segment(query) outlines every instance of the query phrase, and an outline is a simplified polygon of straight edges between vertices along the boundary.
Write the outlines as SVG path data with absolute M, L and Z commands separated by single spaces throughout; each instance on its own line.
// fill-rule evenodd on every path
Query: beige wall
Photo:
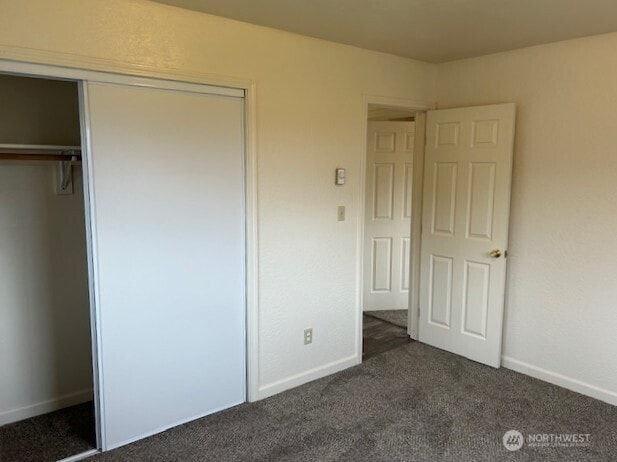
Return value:
M 72 82 L 53 80 L 37 79 L 8 75 L 0 75 L 0 143 L 7 144 L 39 144 L 73 146 L 80 146 L 80 137 L 78 95 L 76 84 Z
M 151 70 L 189 72 L 254 80 L 257 86 L 256 102 L 259 212 L 259 350 L 260 368 L 259 387 L 263 396 L 320 375 L 353 364 L 357 360 L 356 321 L 358 315 L 357 252 L 358 215 L 360 202 L 360 165 L 364 150 L 363 127 L 363 94 L 406 98 L 430 102 L 434 99 L 434 67 L 427 64 L 191 12 L 141 0 L 30 0 L 26 2 L 0 0 L 0 57 L 28 54 L 33 60 L 117 70 L 130 63 L 147 73 Z M 347 168 L 347 184 L 343 187 L 333 186 L 334 168 Z M 309 347 L 303 345 L 303 329 L 313 327 L 315 340 Z M 347 221 L 337 222 L 337 205 L 347 206 Z
M 617 65 L 614 55 L 617 48 L 617 33 L 525 49 L 446 64 L 439 67 L 439 107 L 515 102 L 518 106 L 514 161 L 509 258 L 509 277 L 504 338 L 505 366 L 617 403 L 617 369 L 614 362 L 617 349 L 617 247 L 614 242 L 617 224 Z
M 74 168 L 74 195 L 54 195 L 55 165 L 49 163 L 0 161 L 0 326 L 0 425 L 90 400 L 92 396 L 92 380 L 86 251 L 81 174 Z

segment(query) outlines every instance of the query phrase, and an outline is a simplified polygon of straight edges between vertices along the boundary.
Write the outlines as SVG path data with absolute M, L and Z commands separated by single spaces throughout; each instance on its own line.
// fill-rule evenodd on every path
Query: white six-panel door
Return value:
M 99 387 L 103 449 L 110 449 L 187 421 L 245 401 L 245 275 L 243 131 L 243 98 L 121 85 L 86 83 L 83 90 L 90 149 L 88 155 L 98 322 Z
M 507 247 L 515 109 L 514 103 L 499 105 L 429 111 L 427 118 L 422 227 L 419 337 L 421 341 L 495 367 L 500 367 Z
M 415 136 L 415 122 L 368 122 L 367 145 L 364 243 L 364 280 L 363 311 L 378 310 L 408 309 L 410 251 L 411 205 L 413 152 Z

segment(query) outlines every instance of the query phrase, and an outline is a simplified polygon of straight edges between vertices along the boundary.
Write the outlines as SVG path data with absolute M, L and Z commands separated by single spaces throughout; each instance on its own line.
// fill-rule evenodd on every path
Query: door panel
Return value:
M 110 449 L 199 417 L 245 401 L 245 349 L 243 108 L 243 99 L 149 88 L 87 83 L 84 90 L 90 140 L 89 156 L 92 193 L 97 296 L 98 300 L 103 449 Z
M 495 191 L 495 179 L 496 163 L 471 163 L 468 198 L 468 207 L 467 214 L 468 218 L 467 237 L 470 238 L 486 239 L 490 240 L 492 236 L 493 210 Z
M 452 293 L 452 274 L 453 258 L 431 255 L 430 288 L 430 298 L 429 302 L 430 312 L 429 322 L 447 329 L 449 329 L 451 324 Z
M 402 219 L 411 220 L 412 208 L 412 199 L 413 177 L 413 167 L 411 162 L 405 163 L 405 180 L 403 194 L 403 202 L 404 206 Z
M 421 341 L 496 367 L 500 366 L 502 324 L 506 270 L 505 253 L 507 248 L 515 108 L 513 104 L 429 111 L 427 117 L 425 168 L 422 227 L 419 337 Z
M 407 291 L 409 290 L 410 280 L 410 238 L 401 238 L 401 244 L 400 248 L 401 250 L 400 259 L 402 268 L 401 269 L 401 278 L 400 283 L 402 290 Z
M 438 234 L 452 236 L 454 232 L 455 204 L 457 185 L 457 163 L 436 162 L 434 165 L 434 180 L 432 224 L 433 234 Z
M 408 309 L 409 276 L 409 245 L 413 170 L 412 166 L 415 135 L 415 122 L 369 122 L 367 135 L 367 164 L 364 255 L 364 310 Z
M 486 338 L 486 318 L 488 311 L 489 279 L 490 271 L 490 264 L 466 261 L 465 263 L 464 284 L 463 307 L 463 332 L 468 334 L 477 335 L 482 338 Z
M 392 219 L 394 195 L 394 172 L 395 166 L 392 162 L 385 164 L 375 164 L 374 186 L 373 193 L 374 199 L 373 218 L 374 220 L 381 219 L 390 220 Z
M 372 271 L 373 279 L 372 290 L 374 293 L 383 292 L 389 293 L 391 289 L 392 250 L 392 242 L 391 238 L 375 238 L 373 241 L 373 250 L 372 259 L 374 267 Z

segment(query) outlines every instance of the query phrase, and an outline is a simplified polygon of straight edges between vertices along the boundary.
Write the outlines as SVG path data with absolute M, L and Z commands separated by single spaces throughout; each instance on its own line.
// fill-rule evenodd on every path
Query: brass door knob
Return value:
M 499 258 L 503 255 L 502 254 L 501 250 L 497 249 L 495 249 L 491 251 L 489 255 L 494 258 Z

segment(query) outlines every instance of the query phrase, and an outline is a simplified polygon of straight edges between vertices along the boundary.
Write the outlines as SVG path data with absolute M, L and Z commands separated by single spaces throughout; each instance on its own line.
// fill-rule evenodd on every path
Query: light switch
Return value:
M 345 206 L 338 206 L 338 221 L 345 221 Z
M 345 183 L 345 169 L 343 168 L 337 168 L 335 171 L 335 184 L 338 185 L 344 185 Z

